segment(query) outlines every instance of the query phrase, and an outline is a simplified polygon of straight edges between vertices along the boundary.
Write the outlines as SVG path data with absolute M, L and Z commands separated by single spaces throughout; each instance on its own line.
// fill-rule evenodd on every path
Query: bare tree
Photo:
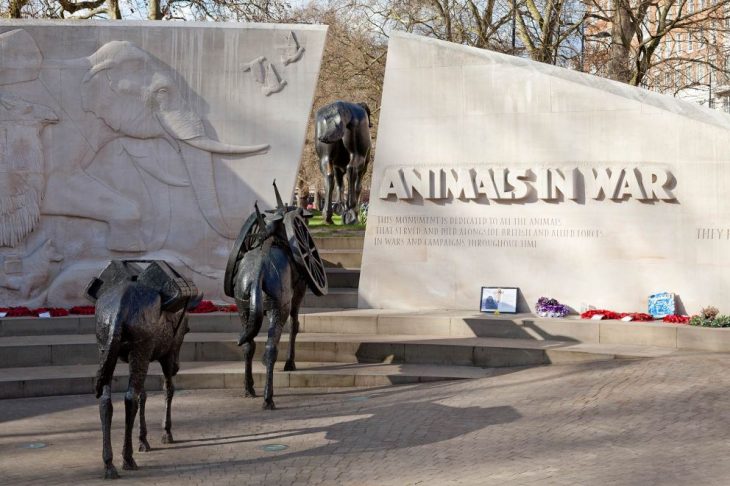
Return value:
M 637 86 L 648 86 L 658 79 L 658 73 L 676 69 L 682 66 L 702 64 L 714 69 L 723 71 L 728 67 L 723 64 L 727 51 L 722 40 L 727 33 L 726 25 L 730 0 L 666 0 L 662 2 L 655 0 L 614 0 L 607 2 L 600 0 L 589 0 L 587 15 L 592 22 L 588 30 L 587 43 L 595 44 L 588 50 L 599 54 L 598 62 L 593 62 L 592 70 L 597 74 Z M 706 56 L 698 55 L 697 50 L 690 47 L 693 43 L 706 51 Z M 686 80 L 681 80 L 669 88 L 686 87 Z M 601 51 L 606 51 L 608 55 L 600 55 Z
M 383 18 L 376 18 L 371 5 L 359 5 L 346 0 L 330 0 L 325 3 L 314 3 L 293 14 L 293 20 L 297 22 L 325 24 L 329 26 L 320 72 L 317 89 L 315 93 L 313 105 L 314 110 L 339 99 L 356 102 L 367 102 L 372 111 L 372 123 L 377 127 L 387 46 L 387 39 L 383 32 Z M 308 194 L 311 189 L 319 193 L 323 187 L 323 181 L 314 147 L 314 121 L 310 118 L 298 179 L 299 194 Z M 372 165 L 371 163 L 363 184 L 368 187 Z M 370 130 L 375 144 L 376 127 Z

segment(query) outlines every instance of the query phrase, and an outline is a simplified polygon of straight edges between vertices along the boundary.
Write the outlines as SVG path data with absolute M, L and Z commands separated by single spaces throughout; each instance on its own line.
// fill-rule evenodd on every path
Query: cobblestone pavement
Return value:
M 179 391 L 173 406 L 174 444 L 161 445 L 162 395 L 150 394 L 147 413 L 153 451 L 135 454 L 139 471 L 121 471 L 123 400 L 116 394 L 113 439 L 116 465 L 123 477 L 117 484 L 354 485 L 534 485 L 730 485 L 730 354 L 683 354 L 650 360 L 609 362 L 504 370 L 504 374 L 479 380 L 353 390 L 277 390 L 277 411 L 261 411 L 261 399 L 246 399 L 232 390 Z M 0 401 L 0 484 L 103 484 L 97 401 L 90 395 Z M 266 452 L 262 446 L 281 443 L 289 448 L 278 452 Z M 22 446 L 36 442 L 46 442 L 46 448 L 29 449 Z

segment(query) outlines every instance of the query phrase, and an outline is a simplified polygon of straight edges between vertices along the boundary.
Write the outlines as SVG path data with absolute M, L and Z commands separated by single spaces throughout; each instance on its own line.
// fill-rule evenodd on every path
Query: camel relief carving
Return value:
M 40 139 L 40 133 L 47 125 L 58 121 L 56 114 L 49 108 L 43 105 L 28 102 L 18 97 L 0 93 L 0 247 L 15 247 L 34 230 L 40 219 L 40 210 L 45 190 L 45 173 L 43 150 Z
M 261 154 L 268 150 L 269 144 L 245 146 L 227 144 L 214 140 L 207 135 L 202 120 L 187 102 L 182 87 L 184 83 L 171 68 L 129 41 L 110 41 L 89 56 L 76 59 L 43 61 L 43 66 L 60 78 L 64 91 L 54 91 L 54 83 L 42 82 L 47 94 L 57 103 L 61 121 L 49 116 L 39 119 L 28 129 L 36 130 L 26 139 L 39 148 L 40 131 L 45 124 L 59 121 L 52 138 L 62 140 L 63 150 L 49 159 L 47 170 L 38 172 L 35 186 L 42 187 L 45 181 L 45 192 L 40 209 L 41 214 L 86 218 L 109 223 L 108 249 L 120 251 L 137 252 L 159 249 L 164 245 L 170 225 L 171 215 L 169 188 L 190 186 L 202 216 L 214 231 L 225 238 L 235 238 L 235 231 L 228 228 L 221 212 L 215 181 L 211 154 L 246 156 Z M 0 203 L 0 246 L 15 246 L 32 230 L 38 217 L 25 215 L 14 209 L 15 200 L 2 199 Z M 32 44 L 41 60 L 40 52 L 30 37 L 11 30 L 0 37 L 0 51 L 9 49 L 22 40 L 26 52 Z M 20 178 L 21 171 L 6 163 L 0 166 L 0 195 L 9 194 L 2 189 Z M 68 89 L 67 86 L 78 86 L 78 90 Z

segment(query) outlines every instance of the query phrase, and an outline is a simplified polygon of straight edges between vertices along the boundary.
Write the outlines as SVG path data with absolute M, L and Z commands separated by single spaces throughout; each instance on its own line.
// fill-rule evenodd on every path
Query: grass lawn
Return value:
M 333 225 L 326 224 L 320 211 L 314 210 L 309 210 L 315 215 L 309 219 L 309 228 L 311 233 L 315 236 L 340 236 L 344 237 L 351 236 L 363 236 L 366 225 L 359 223 L 355 225 L 343 225 L 341 216 L 337 215 L 333 215 Z

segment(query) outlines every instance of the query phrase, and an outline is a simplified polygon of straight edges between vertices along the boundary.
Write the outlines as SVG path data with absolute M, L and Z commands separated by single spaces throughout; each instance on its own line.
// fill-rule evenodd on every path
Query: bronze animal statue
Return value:
M 86 294 L 96 305 L 96 333 L 100 356 L 100 364 L 96 379 L 96 397 L 101 399 L 99 405 L 102 428 L 103 451 L 102 455 L 105 466 L 105 479 L 115 479 L 119 476 L 113 463 L 110 437 L 113 408 L 111 398 L 111 381 L 118 358 L 129 363 L 129 383 L 125 398 L 125 432 L 122 453 L 124 470 L 138 470 L 132 451 L 132 433 L 138 408 L 140 413 L 139 452 L 149 451 L 145 414 L 146 394 L 144 384 L 150 361 L 159 361 L 164 375 L 166 398 L 163 443 L 171 443 L 173 439 L 171 432 L 171 404 L 174 393 L 173 377 L 179 370 L 179 356 L 184 337 L 189 330 L 186 310 L 195 306 L 201 298 L 194 284 L 180 275 L 165 261 L 113 260 L 100 276 L 92 281 L 87 288 Z
M 264 216 L 255 204 L 255 211 L 244 224 L 230 255 L 225 275 L 224 288 L 226 295 L 235 298 L 243 329 L 237 342 L 243 349 L 245 367 L 244 394 L 248 397 L 256 397 L 252 373 L 252 362 L 256 347 L 254 339 L 261 329 L 264 313 L 268 313 L 269 321 L 268 335 L 263 360 L 266 367 L 263 409 L 275 410 L 273 395 L 273 373 L 278 354 L 278 345 L 286 321 L 291 316 L 291 329 L 288 358 L 284 366 L 285 371 L 295 371 L 295 342 L 299 327 L 298 315 L 300 306 L 308 286 L 316 295 L 324 295 L 327 291 L 327 281 L 325 269 L 313 240 L 307 228 L 305 218 L 313 216 L 304 210 L 284 204 L 274 183 L 278 207 Z
M 362 188 L 362 179 L 366 171 L 370 155 L 371 144 L 370 129 L 372 125 L 370 118 L 371 114 L 367 104 L 337 101 L 318 109 L 315 118 L 315 148 L 320 161 L 320 169 L 325 179 L 325 200 L 323 214 L 325 222 L 332 224 L 332 191 L 336 184 L 338 191 L 338 204 L 342 209 L 343 224 L 356 224 L 358 220 L 357 206 Z M 347 192 L 344 198 L 344 178 L 347 174 Z

